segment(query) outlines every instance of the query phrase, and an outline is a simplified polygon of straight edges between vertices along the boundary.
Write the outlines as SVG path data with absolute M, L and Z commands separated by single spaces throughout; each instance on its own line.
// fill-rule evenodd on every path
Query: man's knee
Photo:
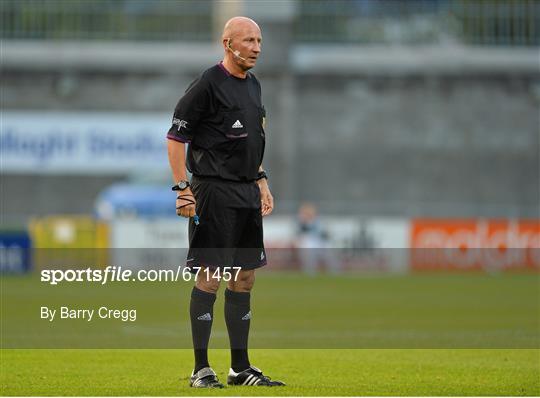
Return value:
M 253 287 L 255 279 L 255 270 L 241 270 L 238 274 L 236 278 L 231 279 L 228 283 L 228 289 L 237 292 L 250 292 Z
M 209 272 L 204 272 L 204 267 L 198 274 L 197 279 L 195 285 L 198 289 L 210 293 L 217 293 L 218 289 L 219 289 L 220 283 L 219 279 L 212 277 L 212 273 L 209 269 Z

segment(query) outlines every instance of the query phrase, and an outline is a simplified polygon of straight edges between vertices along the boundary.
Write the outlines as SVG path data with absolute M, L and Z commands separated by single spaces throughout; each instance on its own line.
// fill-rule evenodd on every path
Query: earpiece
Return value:
M 241 60 L 246 61 L 246 58 L 240 56 L 240 51 L 236 50 L 233 50 L 231 46 L 231 38 L 228 38 L 227 41 L 227 47 L 233 54 L 235 56 L 238 58 L 243 59 Z

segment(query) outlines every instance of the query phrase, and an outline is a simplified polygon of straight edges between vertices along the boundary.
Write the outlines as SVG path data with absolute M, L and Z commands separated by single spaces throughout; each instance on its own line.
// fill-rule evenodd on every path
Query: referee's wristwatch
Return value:
M 172 187 L 173 192 L 174 191 L 183 191 L 189 187 L 190 187 L 190 185 L 189 181 L 185 180 L 182 180 Z

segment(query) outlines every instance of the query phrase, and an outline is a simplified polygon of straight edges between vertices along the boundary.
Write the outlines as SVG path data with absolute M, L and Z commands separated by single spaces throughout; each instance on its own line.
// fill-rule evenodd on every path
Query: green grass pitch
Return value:
M 251 387 L 228 387 L 222 390 L 197 390 L 188 387 L 188 375 L 191 371 L 192 357 L 190 350 L 112 350 L 91 349 L 87 350 L 2 350 L 2 395 L 79 396 L 95 395 L 166 396 L 182 395 L 197 396 L 248 396 L 271 395 L 282 396 L 297 395 L 301 396 L 404 395 L 476 395 L 508 395 L 531 396 L 540 395 L 540 351 L 512 349 L 453 350 L 443 349 L 422 350 L 408 349 L 397 350 L 375 349 L 359 350 L 323 349 L 261 349 L 251 351 L 252 361 L 273 377 L 284 381 L 289 385 L 279 388 Z M 210 351 L 211 362 L 221 380 L 225 381 L 229 358 L 227 350 L 220 349 Z
M 309 278 L 296 273 L 260 272 L 252 297 L 251 362 L 272 377 L 288 383 L 282 388 L 236 387 L 217 391 L 189 389 L 188 379 L 193 363 L 187 314 L 191 283 L 120 284 L 107 286 L 68 284 L 49 287 L 30 277 L 0 277 L 2 301 L 0 379 L 2 395 L 70 395 L 200 396 L 277 395 L 289 396 L 416 395 L 495 395 L 528 396 L 540 395 L 540 274 L 369 275 L 320 276 Z M 70 321 L 51 323 L 39 319 L 39 305 L 62 305 L 82 306 L 105 304 L 136 307 L 139 313 L 137 323 Z M 223 317 L 223 295 L 221 290 L 215 307 L 210 356 L 211 364 L 224 382 L 229 364 L 227 335 Z

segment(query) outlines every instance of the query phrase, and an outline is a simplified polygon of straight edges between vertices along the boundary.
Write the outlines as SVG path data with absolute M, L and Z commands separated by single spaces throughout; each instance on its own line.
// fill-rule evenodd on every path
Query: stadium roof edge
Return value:
M 218 46 L 205 43 L 170 43 L 139 42 L 63 41 L 53 41 L 2 40 L 2 68 L 14 68 L 28 70 L 39 70 L 64 69 L 99 71 L 147 72 L 178 72 L 179 69 L 186 70 L 200 71 L 201 67 L 215 62 L 221 59 L 222 51 Z
M 525 73 L 540 74 L 540 49 L 536 47 L 467 46 L 457 45 L 403 46 L 377 46 L 334 44 L 296 44 L 290 50 L 290 64 L 293 71 L 300 74 L 437 74 L 472 73 Z M 54 41 L 2 40 L 2 68 L 22 70 L 78 70 L 124 72 L 150 72 L 157 73 L 198 72 L 222 58 L 221 46 L 209 43 L 187 42 L 174 43 L 134 42 L 108 42 Z
M 501 73 L 525 73 L 540 74 L 540 67 L 539 48 L 513 47 L 499 47 L 448 45 L 413 46 L 371 46 L 349 45 L 300 45 L 295 48 L 292 59 L 293 69 L 300 73 L 356 74 L 361 73 L 392 74 L 426 74 Z

